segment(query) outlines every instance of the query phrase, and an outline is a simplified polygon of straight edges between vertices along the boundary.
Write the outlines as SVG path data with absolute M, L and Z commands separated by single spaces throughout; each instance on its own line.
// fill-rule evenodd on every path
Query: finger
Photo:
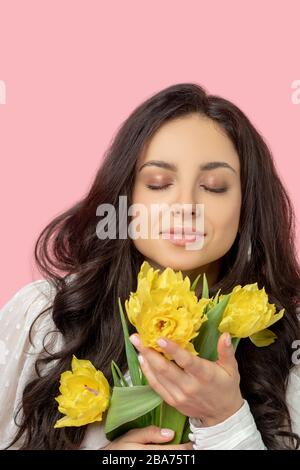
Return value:
M 212 366 L 209 362 L 204 359 L 194 355 L 189 351 L 179 346 L 173 341 L 166 338 L 160 338 L 158 341 L 159 346 L 167 353 L 171 356 L 179 367 L 184 370 L 184 372 L 197 377 L 202 376 L 208 372 L 208 368 Z
M 144 428 L 136 428 L 129 431 L 123 436 L 120 438 L 124 442 L 134 443 L 133 442 L 140 444 L 159 443 L 168 442 L 174 438 L 174 431 L 170 429 L 162 429 L 157 426 L 151 425 Z
M 147 348 L 140 346 L 139 350 L 142 356 L 147 362 L 150 366 L 153 371 L 163 376 L 163 378 L 168 378 L 173 381 L 178 383 L 185 380 L 185 372 L 174 362 L 168 359 L 160 353 L 151 348 Z
M 174 445 L 165 445 L 155 446 L 147 445 L 144 447 L 153 450 L 193 450 L 193 444 L 191 442 L 187 443 Z
M 192 373 L 192 371 L 195 371 L 195 366 L 196 362 L 195 359 L 199 359 L 194 356 L 189 352 L 180 347 L 174 342 L 168 339 L 164 338 L 159 338 L 157 342 L 158 344 L 164 352 L 168 353 L 180 368 L 181 369 L 176 368 L 174 363 L 165 359 L 162 355 L 151 348 L 145 348 L 141 343 L 139 335 L 135 334 L 129 338 L 136 348 L 154 369 L 164 368 L 164 374 L 167 374 L 168 372 L 164 366 L 163 361 L 168 362 L 170 365 L 169 372 L 177 370 L 178 373 L 184 369 L 184 372 Z M 177 378 L 180 382 L 186 378 L 182 374 L 180 378 L 179 375 Z
M 184 382 L 186 378 L 185 373 L 178 365 L 171 361 L 167 359 L 161 354 L 152 348 L 147 348 L 142 345 L 140 340 L 139 335 L 135 334 L 130 337 L 131 342 L 133 343 L 140 353 L 139 359 L 145 359 L 145 367 L 148 371 L 149 367 L 154 375 L 159 376 L 157 378 L 160 383 L 165 382 L 166 387 L 171 385 L 173 388 L 176 383 L 180 384 Z
M 218 353 L 218 359 L 216 362 L 230 375 L 235 375 L 238 369 L 237 361 L 236 361 L 234 349 L 231 342 L 231 337 L 229 333 L 223 333 L 220 337 L 218 341 L 217 349 Z
M 169 405 L 174 406 L 177 401 L 182 398 L 183 394 L 180 386 L 186 382 L 186 377 L 184 372 L 175 364 L 153 349 L 144 347 L 141 343 L 139 336 L 135 334 L 130 337 L 131 341 L 139 351 L 140 353 L 138 357 L 143 374 L 145 375 L 151 388 L 159 394 Z
M 139 355 L 138 357 L 143 374 L 146 376 L 149 385 L 157 394 L 161 396 L 162 399 L 172 406 L 174 406 L 175 402 L 175 397 L 181 396 L 182 393 L 174 381 L 170 381 L 165 378 L 164 379 L 162 374 L 155 373 L 152 368 L 153 367 L 149 363 L 143 356 Z
M 159 352 L 154 349 L 149 347 L 145 347 L 141 341 L 141 339 L 139 335 L 135 333 L 129 337 L 130 340 L 135 347 L 144 357 L 154 355 L 161 356 Z

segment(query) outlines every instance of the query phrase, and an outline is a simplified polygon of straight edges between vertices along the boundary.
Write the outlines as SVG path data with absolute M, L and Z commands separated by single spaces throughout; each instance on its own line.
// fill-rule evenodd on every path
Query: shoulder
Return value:
M 37 296 L 39 296 L 41 301 L 42 297 L 50 299 L 54 296 L 55 288 L 51 281 L 44 279 L 40 279 L 31 282 L 23 286 L 18 290 L 15 293 L 7 302 L 3 307 L 3 308 L 10 304 L 11 305 L 17 302 L 21 302 L 34 301 Z
M 55 286 L 49 281 L 44 279 L 40 279 L 29 283 L 20 288 L 8 301 L 0 310 L 0 343 L 12 346 L 11 341 L 16 345 L 22 342 L 27 342 L 28 334 L 30 328 L 34 320 L 45 310 L 45 315 L 41 315 L 34 328 L 36 334 L 34 336 L 40 336 L 45 330 L 53 327 L 53 322 L 51 313 L 51 309 L 56 292 Z
M 29 283 L 20 288 L 7 302 L 0 310 L 0 319 L 8 321 L 13 318 L 20 317 L 27 317 L 37 310 L 41 310 L 49 305 L 53 302 L 56 292 L 55 286 L 49 281 L 44 279 L 40 279 Z

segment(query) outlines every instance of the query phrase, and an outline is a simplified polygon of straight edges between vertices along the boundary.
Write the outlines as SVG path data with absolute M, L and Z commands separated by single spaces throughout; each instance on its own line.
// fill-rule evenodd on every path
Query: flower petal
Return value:
M 263 330 L 254 334 L 249 337 L 252 342 L 258 347 L 268 346 L 269 345 L 273 343 L 277 337 L 277 335 L 270 330 L 266 329 Z

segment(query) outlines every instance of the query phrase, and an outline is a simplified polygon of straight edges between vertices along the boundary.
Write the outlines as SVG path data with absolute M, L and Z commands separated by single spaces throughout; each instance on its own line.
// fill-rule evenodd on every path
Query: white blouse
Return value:
M 55 294 L 55 288 L 48 280 L 37 280 L 22 287 L 4 306 L 0 311 L 0 375 L 1 379 L 0 392 L 0 449 L 5 448 L 14 436 L 17 428 L 14 422 L 14 415 L 21 400 L 24 387 L 31 377 L 35 377 L 34 366 L 37 356 L 43 349 L 43 340 L 47 331 L 46 344 L 53 350 L 59 350 L 64 342 L 61 333 L 57 332 L 51 314 L 51 309 L 41 316 L 35 323 L 32 333 L 33 345 L 29 342 L 28 333 L 32 322 L 43 309 L 51 305 Z M 190 432 L 189 436 L 195 450 L 222 449 L 266 449 L 256 425 L 247 401 L 245 399 L 243 406 L 233 415 L 221 423 L 208 427 L 203 427 L 200 420 L 190 418 Z M 300 364 L 296 364 L 290 372 L 286 398 L 292 422 L 292 430 L 300 435 Z M 89 424 L 80 449 L 102 449 L 110 442 L 105 438 L 103 422 Z M 9 449 L 18 449 L 21 445 L 20 441 Z

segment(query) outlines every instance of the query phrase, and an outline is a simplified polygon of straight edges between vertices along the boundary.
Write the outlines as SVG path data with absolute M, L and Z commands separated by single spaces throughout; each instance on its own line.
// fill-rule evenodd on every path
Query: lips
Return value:
M 202 232 L 195 230 L 191 227 L 175 227 L 171 227 L 167 230 L 160 231 L 162 238 L 167 240 L 174 245 L 179 247 L 183 247 L 187 245 L 193 244 L 196 242 L 198 243 L 202 239 L 202 243 L 206 234 Z
M 183 235 L 182 236 L 186 237 L 191 236 L 205 236 L 206 234 L 202 232 L 194 230 L 190 227 L 171 227 L 171 228 L 161 231 L 160 234 Z

